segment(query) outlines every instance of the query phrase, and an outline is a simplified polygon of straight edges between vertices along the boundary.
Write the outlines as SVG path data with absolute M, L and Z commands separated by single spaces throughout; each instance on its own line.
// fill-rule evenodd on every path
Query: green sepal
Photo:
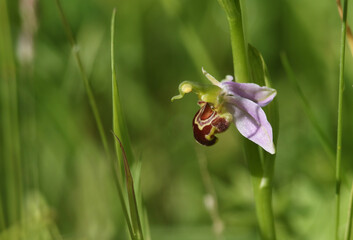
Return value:
M 171 100 L 172 102 L 175 100 L 183 98 L 186 93 L 193 92 L 197 94 L 199 98 L 199 100 L 217 105 L 218 105 L 219 101 L 219 99 L 218 98 L 221 92 L 221 88 L 215 85 L 209 84 L 203 84 L 187 81 L 183 81 L 179 86 L 179 95 L 174 96 Z

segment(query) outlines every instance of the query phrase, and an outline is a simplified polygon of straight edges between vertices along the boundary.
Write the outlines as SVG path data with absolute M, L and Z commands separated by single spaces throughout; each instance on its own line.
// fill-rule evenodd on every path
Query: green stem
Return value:
M 4 215 L 7 215 L 7 226 L 14 224 L 21 218 L 22 208 L 22 179 L 21 156 L 20 139 L 19 135 L 20 131 L 19 127 L 18 108 L 18 93 L 16 71 L 15 60 L 13 50 L 10 28 L 11 24 L 9 20 L 8 9 L 6 0 L 0 0 L 0 84 L 0 96 L 2 124 L 2 139 L 1 154 L 0 158 L 3 163 L 2 173 L 4 178 L 5 196 L 7 197 L 2 200 L 7 204 L 4 206 Z
M 72 48 L 75 59 L 78 65 L 81 76 L 82 80 L 83 79 L 86 91 L 92 111 L 94 116 L 104 149 L 108 157 L 110 156 L 109 151 L 106 134 L 105 134 L 100 116 L 95 98 L 91 87 L 84 69 L 79 52 L 79 49 L 77 45 L 71 29 L 69 24 L 67 20 L 60 2 L 60 0 L 56 0 L 57 7 L 58 7 L 63 24 L 69 40 Z
M 257 145 L 246 139 L 244 140 L 245 154 L 252 179 L 252 182 L 254 190 L 256 210 L 262 239 L 267 240 L 275 240 L 276 238 L 274 220 L 272 208 L 272 187 L 274 164 L 274 156 L 270 156 L 267 153 L 261 154 Z M 234 75 L 237 82 L 252 82 L 251 76 L 249 71 L 248 52 L 247 43 L 245 39 L 242 17 L 241 4 L 240 0 L 219 0 L 221 4 L 226 11 L 230 29 L 231 41 L 233 57 Z
M 220 0 L 221 4 L 222 4 L 226 11 L 230 29 L 231 41 L 233 60 L 234 74 L 236 78 L 236 81 L 241 82 L 251 82 L 250 74 L 248 66 L 248 56 L 247 43 L 245 42 L 243 25 L 240 4 L 240 0 Z
M 276 238 L 274 219 L 272 207 L 272 187 L 273 183 L 274 161 L 274 156 L 266 153 L 264 153 L 264 158 L 262 162 L 259 152 L 259 147 L 255 144 L 247 140 L 244 143 L 245 154 L 251 176 L 254 194 L 256 210 L 260 231 L 261 236 L 263 240 L 275 240 Z
M 339 224 L 340 213 L 341 179 L 341 162 L 342 140 L 342 113 L 343 101 L 344 79 L 344 74 L 345 54 L 346 38 L 347 18 L 347 14 L 348 0 L 344 0 L 343 11 L 343 16 L 341 30 L 341 41 L 340 64 L 339 83 L 338 106 L 337 134 L 336 162 L 336 217 L 335 234 L 336 240 L 340 239 L 339 238 Z

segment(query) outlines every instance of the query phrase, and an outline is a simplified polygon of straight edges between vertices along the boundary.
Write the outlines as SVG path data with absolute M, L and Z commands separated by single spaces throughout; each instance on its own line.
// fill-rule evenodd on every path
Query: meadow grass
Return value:
M 16 55 L 21 28 L 21 24 L 17 1 L 0 0 L 0 124 L 0 240 L 27 239 L 186 239 L 274 239 L 274 231 L 278 239 L 332 239 L 336 235 L 340 239 L 351 239 L 352 201 L 349 184 L 352 178 L 351 147 L 352 125 L 352 56 L 344 57 L 345 23 L 353 19 L 343 13 L 349 8 L 343 7 L 341 22 L 334 2 L 294 0 L 283 2 L 272 0 L 265 2 L 251 0 L 241 6 L 243 24 L 239 26 L 230 22 L 230 30 L 226 13 L 216 0 L 202 1 L 172 1 L 116 2 L 112 0 L 98 1 L 62 1 L 61 11 L 50 1 L 38 1 L 38 30 L 33 37 L 34 58 L 25 66 Z M 277 101 L 267 113 L 275 129 L 281 132 L 278 139 L 276 160 L 243 140 L 234 127 L 219 136 L 219 142 L 212 148 L 197 146 L 193 139 L 191 121 L 197 109 L 196 96 L 188 96 L 181 102 L 171 104 L 169 100 L 176 92 L 178 83 L 184 80 L 201 81 L 206 80 L 200 72 L 202 65 L 219 79 L 234 72 L 238 81 L 253 81 L 276 88 L 278 92 Z M 338 109 L 340 114 L 338 122 L 337 161 L 336 173 L 332 164 Z M 203 202 L 205 196 L 212 196 L 216 204 L 210 209 Z M 111 130 L 116 134 L 126 152 L 125 161 L 119 143 L 115 140 Z M 339 72 L 340 78 L 339 104 L 337 109 L 337 76 Z M 219 233 L 215 226 L 221 222 L 224 228 Z M 267 185 L 265 189 L 258 188 L 264 181 Z M 110 18 L 114 6 L 118 11 Z M 285 52 L 288 59 L 281 57 L 280 52 Z M 333 192 L 337 184 L 337 201 Z M 242 154 L 245 143 L 246 157 Z

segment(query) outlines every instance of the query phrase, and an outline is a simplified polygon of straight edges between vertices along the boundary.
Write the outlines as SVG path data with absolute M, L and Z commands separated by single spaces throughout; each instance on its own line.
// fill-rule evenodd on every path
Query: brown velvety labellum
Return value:
M 214 145 L 218 139 L 213 135 L 222 132 L 228 129 L 230 123 L 217 112 L 213 109 L 209 103 L 199 101 L 201 108 L 196 114 L 193 120 L 193 130 L 196 141 L 203 145 L 208 146 Z

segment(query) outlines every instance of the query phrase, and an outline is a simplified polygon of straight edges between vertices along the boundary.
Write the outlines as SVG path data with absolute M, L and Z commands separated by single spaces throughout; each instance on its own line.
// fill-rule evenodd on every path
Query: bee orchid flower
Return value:
M 238 83 L 233 81 L 233 77 L 228 74 L 224 80 L 219 81 L 203 69 L 203 73 L 209 80 L 212 84 L 201 84 L 188 81 L 182 82 L 179 86 L 179 95 L 173 97 L 172 100 L 180 99 L 187 93 L 193 92 L 197 94 L 199 99 L 198 104 L 201 108 L 196 114 L 193 120 L 193 128 L 194 136 L 197 142 L 203 145 L 210 146 L 216 143 L 217 139 L 216 134 L 221 133 L 227 130 L 233 121 L 238 130 L 243 136 L 257 144 L 271 154 L 275 154 L 275 147 L 273 143 L 273 138 L 272 127 L 268 121 L 265 113 L 262 108 L 268 104 L 273 100 L 277 93 L 275 89 L 260 86 L 253 83 Z

